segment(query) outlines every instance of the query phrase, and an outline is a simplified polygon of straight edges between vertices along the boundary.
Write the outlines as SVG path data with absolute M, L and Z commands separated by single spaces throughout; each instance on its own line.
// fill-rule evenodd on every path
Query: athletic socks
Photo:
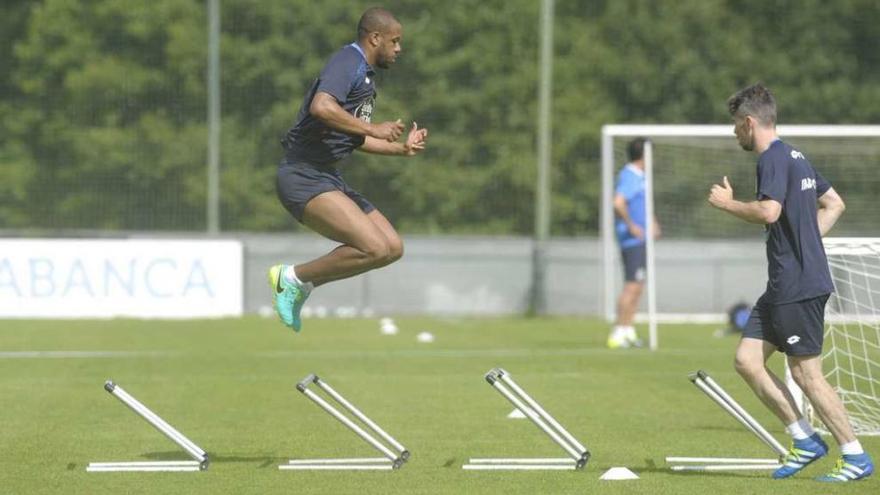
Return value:
M 858 439 L 853 441 L 843 444 L 840 447 L 843 455 L 857 455 L 864 454 L 864 450 Z
M 634 326 L 629 325 L 615 325 L 612 330 L 611 337 L 622 339 L 622 340 L 633 341 L 637 339 L 637 337 Z
M 299 279 L 296 274 L 294 265 L 287 265 L 287 266 L 282 275 L 287 283 L 294 284 L 305 289 L 305 290 L 310 291 L 313 289 L 313 284 L 310 282 L 304 282 Z
M 803 417 L 797 421 L 787 426 L 786 431 L 792 436 L 794 440 L 803 440 L 812 436 L 815 432 L 811 425 Z

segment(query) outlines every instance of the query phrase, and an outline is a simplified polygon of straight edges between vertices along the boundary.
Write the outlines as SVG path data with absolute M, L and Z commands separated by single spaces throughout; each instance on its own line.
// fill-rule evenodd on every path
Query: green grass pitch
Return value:
M 704 368 L 787 446 L 781 425 L 762 407 L 731 368 L 735 337 L 712 338 L 712 326 L 662 326 L 660 351 L 605 349 L 606 326 L 594 320 L 567 318 L 525 319 L 469 319 L 397 318 L 400 335 L 381 336 L 377 319 L 310 319 L 301 335 L 294 335 L 272 319 L 252 318 L 174 322 L 118 320 L 102 321 L 0 321 L 0 494 L 103 494 L 116 493 L 235 494 L 239 493 L 396 494 L 564 494 L 568 493 L 735 494 L 880 493 L 878 478 L 847 486 L 826 486 L 810 479 L 833 467 L 833 458 L 825 459 L 795 479 L 775 483 L 766 472 L 675 474 L 666 470 L 665 455 L 767 457 L 770 451 L 688 382 L 687 373 Z M 294 389 L 295 383 L 312 371 L 318 374 L 405 445 L 413 455 L 403 469 L 393 472 L 279 472 L 277 465 L 295 457 L 376 457 L 375 451 Z M 471 472 L 460 469 L 469 457 L 562 457 L 562 450 L 527 420 L 505 419 L 512 407 L 483 380 L 484 372 L 498 365 L 506 370 L 594 454 L 584 472 Z M 210 454 L 210 470 L 197 473 L 85 473 L 87 462 L 186 459 L 186 454 L 102 389 L 111 378 Z M 599 475 L 611 466 L 627 466 L 641 477 L 632 481 L 599 481 Z M 880 438 L 863 437 L 863 444 L 880 457 Z M 418 343 L 415 334 L 427 330 L 436 335 L 435 343 Z M 771 365 L 779 371 L 783 361 L 775 357 Z

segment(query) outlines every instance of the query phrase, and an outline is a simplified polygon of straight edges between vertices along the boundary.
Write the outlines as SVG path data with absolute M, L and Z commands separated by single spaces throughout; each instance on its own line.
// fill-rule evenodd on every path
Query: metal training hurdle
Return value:
M 384 457 L 370 458 L 295 459 L 289 460 L 287 464 L 278 465 L 279 470 L 391 470 L 401 468 L 410 456 L 409 451 L 362 412 L 315 374 L 310 374 L 297 384 L 295 388 L 385 456 Z M 309 384 L 314 384 L 359 420 L 370 430 L 381 437 L 388 445 L 382 443 L 372 434 L 346 416 L 316 393 L 309 388 Z
M 697 457 L 666 457 L 667 464 L 676 463 L 683 463 L 669 466 L 672 471 L 724 471 L 747 470 L 772 470 L 781 467 L 781 461 L 788 451 L 756 420 L 704 371 L 700 370 L 690 376 L 691 382 L 769 447 L 778 457 L 774 459 Z
M 206 470 L 209 465 L 208 454 L 203 450 L 156 414 L 112 381 L 108 380 L 104 385 L 105 390 L 114 396 L 189 454 L 195 460 L 189 461 L 182 460 L 174 461 L 145 461 L 123 462 L 92 462 L 87 465 L 86 472 L 189 472 Z
M 467 470 L 582 470 L 591 456 L 590 452 L 518 385 L 514 382 L 509 373 L 500 368 L 494 368 L 485 375 L 486 381 L 564 450 L 571 457 L 559 458 L 472 458 L 461 468 Z

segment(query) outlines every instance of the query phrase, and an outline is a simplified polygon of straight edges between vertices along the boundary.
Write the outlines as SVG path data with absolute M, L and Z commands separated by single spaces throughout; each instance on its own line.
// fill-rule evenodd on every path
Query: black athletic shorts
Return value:
M 365 213 L 375 210 L 374 205 L 347 184 L 343 179 L 339 171 L 331 167 L 320 167 L 288 158 L 284 158 L 278 168 L 276 180 L 276 192 L 282 204 L 297 220 L 301 222 L 305 206 L 313 198 L 322 193 L 335 190 L 345 193 Z
M 764 301 L 766 295 L 762 295 L 752 310 L 742 336 L 767 341 L 774 345 L 782 352 L 790 356 L 807 356 L 821 354 L 824 337 L 824 311 L 829 295 L 824 295 L 800 301 L 777 305 L 770 304 Z
M 625 281 L 630 282 L 643 282 L 646 278 L 646 247 L 644 243 L 636 246 L 621 249 L 621 255 L 624 269 Z

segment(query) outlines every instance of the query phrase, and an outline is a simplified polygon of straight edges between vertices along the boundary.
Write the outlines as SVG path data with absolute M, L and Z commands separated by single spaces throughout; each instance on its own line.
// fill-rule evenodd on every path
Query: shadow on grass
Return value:
M 675 476 L 688 477 L 696 476 L 703 477 L 707 476 L 721 478 L 748 478 L 769 479 L 769 470 L 743 471 L 672 471 L 665 461 L 659 464 L 654 459 L 646 458 L 643 466 L 634 466 L 629 468 L 638 475 L 642 473 L 661 473 L 670 474 Z M 613 466 L 603 466 L 598 468 L 603 472 Z
M 250 463 L 259 464 L 259 468 L 264 468 L 273 467 L 286 462 L 288 458 L 277 457 L 268 455 L 219 454 L 208 452 L 208 457 L 211 464 L 224 463 Z M 190 460 L 188 456 L 182 451 L 175 450 L 175 451 L 149 452 L 137 456 L 133 456 L 129 459 L 120 460 L 120 462 L 135 461 L 142 459 L 146 459 L 154 461 L 163 461 Z M 79 463 L 71 462 L 67 464 L 67 470 L 76 470 Z
M 285 463 L 288 459 L 287 457 L 277 457 L 264 454 L 250 455 L 230 453 L 231 454 L 220 454 L 209 452 L 207 454 L 211 464 L 224 463 L 258 463 L 260 468 L 274 467 L 281 463 Z M 144 454 L 144 457 L 159 460 L 170 460 L 181 459 L 181 451 L 170 451 L 168 452 L 157 452 Z

